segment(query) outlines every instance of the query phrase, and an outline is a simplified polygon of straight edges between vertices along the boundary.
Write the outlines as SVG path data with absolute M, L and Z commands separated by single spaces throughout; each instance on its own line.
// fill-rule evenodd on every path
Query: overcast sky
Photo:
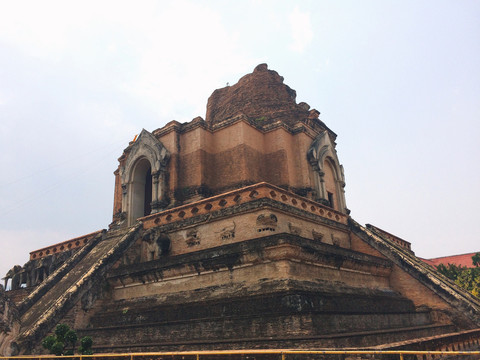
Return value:
M 207 99 L 214 89 L 233 83 L 264 61 L 286 79 L 285 83 L 297 91 L 297 102 L 305 101 L 322 113 L 320 117 L 337 135 L 338 156 L 345 169 L 347 205 L 353 218 L 362 224 L 371 223 L 410 242 L 417 255 L 426 258 L 480 251 L 479 209 L 480 203 L 480 1 L 385 1 L 178 1 L 3 1 L 0 7 L 0 278 L 14 265 L 26 263 L 30 251 L 106 227 L 111 222 L 115 168 L 123 149 L 143 127 L 151 132 L 173 119 L 184 122 L 205 114 Z

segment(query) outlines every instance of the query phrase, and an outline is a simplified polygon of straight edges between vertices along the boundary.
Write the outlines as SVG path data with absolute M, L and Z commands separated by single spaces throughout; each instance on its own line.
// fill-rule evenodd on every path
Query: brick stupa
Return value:
M 344 173 L 335 148 L 336 135 L 318 118 L 319 112 L 302 103 L 296 104 L 296 92 L 283 83 L 283 78 L 262 63 L 236 84 L 214 91 L 208 102 L 206 120 L 198 117 L 184 124 L 173 121 L 154 131 L 143 130 L 121 155 L 115 177 L 113 220 L 109 228 L 31 252 L 31 260 L 23 266 L 14 267 L 6 278 L 11 280 L 12 290 L 0 294 L 16 301 L 16 309 L 8 300 L 0 310 L 0 349 L 3 354 L 42 353 L 41 341 L 58 323 L 66 323 L 83 335 L 94 337 L 94 352 L 119 352 L 267 348 L 321 349 L 335 347 L 397 349 L 406 346 L 410 349 L 438 349 L 477 344 L 480 334 L 480 302 L 470 294 L 460 289 L 414 255 L 408 242 L 374 226 L 362 226 L 352 219 L 346 206 Z

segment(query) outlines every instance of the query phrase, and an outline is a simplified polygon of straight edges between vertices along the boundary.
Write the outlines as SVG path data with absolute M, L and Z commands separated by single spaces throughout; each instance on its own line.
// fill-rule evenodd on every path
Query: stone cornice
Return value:
M 391 241 L 397 245 L 413 253 L 411 249 L 411 243 L 405 240 L 401 239 L 401 238 L 386 231 L 375 226 L 370 224 L 366 224 L 366 227 L 374 232 L 379 233 L 384 237 L 388 238 Z
M 258 126 L 255 121 L 242 114 L 238 114 L 238 115 L 214 124 L 210 124 L 200 117 L 198 117 L 189 122 L 182 124 L 176 121 L 172 121 L 163 127 L 153 131 L 152 134 L 158 138 L 164 136 L 173 131 L 174 132 L 182 134 L 196 129 L 201 128 L 212 133 L 242 121 L 263 133 L 267 133 L 274 130 L 281 128 L 294 135 L 300 133 L 305 133 L 313 138 L 325 129 L 335 138 L 336 134 L 327 127 L 324 123 L 317 119 L 320 124 L 314 124 L 313 119 L 305 119 L 305 121 L 300 121 L 291 126 L 282 121 L 278 121 L 262 126 Z M 315 128 L 318 126 L 322 127 L 321 131 Z
M 282 233 L 249 240 L 244 242 L 228 244 L 191 253 L 181 254 L 171 257 L 165 257 L 152 261 L 122 266 L 109 271 L 108 278 L 135 276 L 146 276 L 155 271 L 165 270 L 181 266 L 187 266 L 199 262 L 205 262 L 205 259 L 218 260 L 224 265 L 233 267 L 235 263 L 221 262 L 225 259 L 235 260 L 239 254 L 243 254 L 269 248 L 283 248 L 280 258 L 290 260 L 316 262 L 336 268 L 341 267 L 365 271 L 364 268 L 371 267 L 370 271 L 374 271 L 378 276 L 388 276 L 393 263 L 385 259 L 332 245 L 318 242 L 292 234 Z M 303 249 L 302 251 L 294 252 L 285 251 L 286 247 L 292 247 Z M 263 256 L 267 259 L 269 255 L 264 252 Z
M 264 182 L 249 186 L 205 199 L 150 215 L 139 219 L 142 221 L 145 229 L 181 222 L 198 217 L 210 217 L 220 210 L 219 216 L 226 215 L 232 215 L 230 210 L 236 207 L 248 208 L 250 204 L 254 205 L 253 208 L 257 208 L 261 205 L 267 205 L 287 211 L 314 218 L 328 223 L 346 226 L 348 222 L 348 215 L 339 212 L 319 203 L 305 198 L 270 184 Z
M 55 254 L 61 253 L 61 252 L 73 249 L 80 248 L 86 245 L 87 243 L 104 230 L 99 230 L 94 232 L 78 237 L 46 247 L 30 252 L 30 260 L 37 260 L 44 257 Z

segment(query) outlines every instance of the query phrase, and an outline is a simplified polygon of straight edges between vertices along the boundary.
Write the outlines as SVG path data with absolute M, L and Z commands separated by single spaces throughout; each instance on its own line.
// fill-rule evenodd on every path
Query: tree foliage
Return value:
M 478 253 L 477 253 L 473 256 L 472 257 L 472 261 L 474 266 L 476 267 L 480 267 L 480 252 Z
M 93 341 L 91 337 L 87 336 L 85 336 L 80 341 L 79 353 L 86 355 L 90 355 L 94 353 L 93 352 L 91 348 L 93 344 Z
M 442 274 L 448 278 L 454 281 L 456 281 L 458 277 L 463 271 L 467 269 L 466 267 L 456 266 L 458 265 L 452 264 L 448 264 L 447 266 L 443 264 L 439 264 L 436 269 Z
M 67 324 L 60 324 L 55 328 L 54 335 L 49 335 L 42 341 L 42 345 L 45 349 L 49 350 L 50 354 L 53 354 L 58 356 L 63 355 L 72 355 L 75 353 L 75 349 L 78 338 L 77 333 L 73 330 L 69 328 Z M 93 354 L 92 348 L 93 342 L 92 337 L 86 336 L 80 339 L 80 346 L 78 349 L 78 353 L 85 355 L 89 355 Z
M 445 266 L 444 264 L 440 264 L 436 267 L 439 272 L 455 282 L 458 286 L 470 292 L 475 296 L 480 297 L 480 253 L 476 253 L 472 258 L 472 261 L 475 267 L 476 268 L 470 268 L 459 266 L 453 264 L 449 264 Z

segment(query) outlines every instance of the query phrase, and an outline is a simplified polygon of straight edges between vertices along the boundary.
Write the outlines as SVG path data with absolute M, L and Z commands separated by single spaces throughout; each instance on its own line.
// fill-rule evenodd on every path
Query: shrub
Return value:
M 58 356 L 63 355 L 73 355 L 75 352 L 75 346 L 77 342 L 78 338 L 77 333 L 73 330 L 69 328 L 67 324 L 60 324 L 55 328 L 54 335 L 49 335 L 42 341 L 42 345 L 45 349 L 49 350 L 50 354 L 53 354 Z M 86 336 L 79 340 L 81 345 L 78 349 L 78 353 L 85 355 L 92 355 L 93 353 L 92 347 L 93 341 L 91 337 Z

